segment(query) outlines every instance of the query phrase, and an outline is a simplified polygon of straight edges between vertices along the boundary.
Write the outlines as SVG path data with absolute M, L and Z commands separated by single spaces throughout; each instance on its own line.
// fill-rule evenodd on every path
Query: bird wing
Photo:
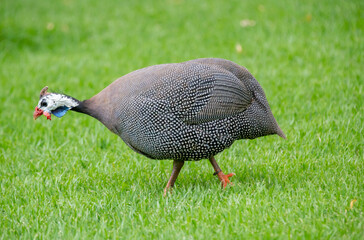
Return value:
M 243 112 L 251 103 L 253 98 L 252 94 L 246 86 L 243 81 L 236 77 L 234 74 L 227 70 L 218 66 L 210 65 L 205 65 L 202 63 L 190 63 L 186 62 L 184 66 L 189 74 L 189 77 L 182 78 L 184 88 L 177 92 L 174 98 L 174 111 L 185 123 L 192 124 L 198 124 L 224 118 Z
M 118 108 L 119 103 L 125 101 L 125 99 L 135 99 L 132 101 L 140 101 L 136 99 L 149 99 L 149 102 L 155 104 L 157 109 L 159 105 L 165 109 L 159 114 L 171 114 L 180 119 L 187 124 L 198 124 L 232 116 L 242 112 L 250 105 L 253 100 L 253 94 L 247 84 L 251 76 L 248 71 L 238 65 L 226 60 L 212 59 L 199 59 L 182 63 L 166 64 L 152 66 L 132 72 L 119 79 L 110 85 L 103 91 L 110 98 L 114 108 Z M 143 104 L 135 105 L 140 107 Z

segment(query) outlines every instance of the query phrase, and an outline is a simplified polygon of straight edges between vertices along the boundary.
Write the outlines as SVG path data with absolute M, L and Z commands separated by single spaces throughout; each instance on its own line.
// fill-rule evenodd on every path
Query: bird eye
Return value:
M 47 107 L 47 103 L 48 102 L 45 101 L 41 102 L 41 107 Z

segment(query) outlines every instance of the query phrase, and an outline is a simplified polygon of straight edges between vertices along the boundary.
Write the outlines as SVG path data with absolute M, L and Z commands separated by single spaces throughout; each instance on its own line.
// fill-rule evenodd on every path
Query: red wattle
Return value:
M 45 111 L 44 110 L 43 115 L 45 115 L 47 118 L 47 120 L 51 120 L 51 114 L 49 112 Z

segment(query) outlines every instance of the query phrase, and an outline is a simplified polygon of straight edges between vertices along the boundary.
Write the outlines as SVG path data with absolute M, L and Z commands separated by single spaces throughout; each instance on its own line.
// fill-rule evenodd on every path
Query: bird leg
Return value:
M 221 169 L 218 165 L 213 155 L 209 159 L 209 160 L 215 171 L 214 175 L 217 175 L 221 183 L 222 188 L 224 188 L 226 187 L 228 183 L 232 184 L 229 179 L 231 177 L 235 175 L 235 173 L 230 173 L 226 175 L 223 173 Z
M 184 161 L 180 161 L 174 160 L 173 163 L 173 167 L 172 171 L 171 176 L 164 190 L 164 196 L 166 196 L 167 192 L 173 187 L 176 180 L 178 176 L 180 171 L 184 164 Z

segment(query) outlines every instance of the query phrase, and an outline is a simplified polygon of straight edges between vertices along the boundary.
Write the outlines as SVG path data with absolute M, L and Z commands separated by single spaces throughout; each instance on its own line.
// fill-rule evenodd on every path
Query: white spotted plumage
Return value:
M 127 145 L 137 152 L 154 159 L 172 159 L 181 161 L 198 160 L 211 157 L 231 146 L 235 140 L 244 139 L 252 139 L 268 135 L 275 134 L 285 137 L 273 116 L 263 90 L 257 81 L 245 68 L 227 60 L 219 59 L 199 59 L 181 63 L 156 65 L 132 72 L 118 79 L 92 98 L 81 102 L 65 95 L 52 93 L 44 95 L 39 101 L 38 106 L 41 110 L 50 112 L 62 106 L 90 115 L 98 119 L 113 132 L 121 137 Z M 42 101 L 46 101 L 48 106 L 42 106 Z

